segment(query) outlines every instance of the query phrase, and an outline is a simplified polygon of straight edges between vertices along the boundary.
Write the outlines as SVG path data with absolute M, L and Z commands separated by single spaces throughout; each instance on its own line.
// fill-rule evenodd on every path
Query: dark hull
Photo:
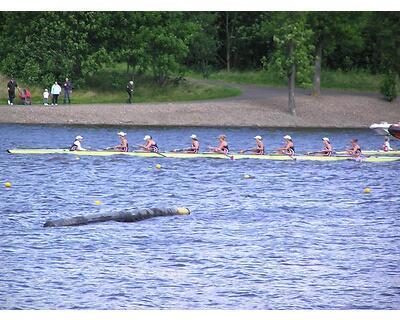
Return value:
M 388 132 L 394 137 L 398 139 L 400 139 L 400 125 L 396 124 L 397 125 L 392 125 L 388 128 Z

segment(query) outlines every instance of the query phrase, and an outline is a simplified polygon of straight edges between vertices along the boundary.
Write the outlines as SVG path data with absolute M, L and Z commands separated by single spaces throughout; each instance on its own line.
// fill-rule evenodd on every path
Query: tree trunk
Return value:
M 226 25 L 225 23 L 226 31 L 226 62 L 227 72 L 230 72 L 230 61 L 231 41 L 231 37 L 229 27 L 229 12 L 227 12 L 225 13 L 226 19 Z
M 296 68 L 295 63 L 293 63 L 290 70 L 288 78 L 288 87 L 289 97 L 288 104 L 289 110 L 292 115 L 296 115 L 295 94 L 295 84 Z M 291 41 L 289 47 L 289 56 L 293 58 L 294 49 L 294 45 L 293 41 Z
M 312 95 L 315 96 L 320 96 L 321 92 L 320 84 L 321 82 L 321 69 L 322 49 L 322 44 L 320 41 L 317 46 L 316 54 L 315 59 L 315 67 L 313 81 Z

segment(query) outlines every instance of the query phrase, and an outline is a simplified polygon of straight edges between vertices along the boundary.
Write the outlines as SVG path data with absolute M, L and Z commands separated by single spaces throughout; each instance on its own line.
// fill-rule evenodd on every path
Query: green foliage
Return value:
M 128 65 L 132 66 L 134 73 L 144 73 L 147 69 L 152 72 L 157 83 L 161 85 L 165 84 L 169 77 L 183 73 L 183 63 L 189 52 L 189 46 L 201 31 L 200 25 L 192 19 L 185 19 L 185 14 L 180 12 L 135 12 L 131 13 L 119 13 L 117 17 L 122 21 L 114 25 L 116 28 L 112 34 L 116 34 L 118 41 L 116 46 L 109 46 L 119 61 L 127 61 Z M 110 17 L 114 21 L 116 17 Z
M 310 78 L 312 70 L 312 52 L 314 48 L 311 42 L 312 31 L 306 27 L 305 20 L 306 16 L 302 13 L 288 13 L 286 14 L 281 14 L 275 22 L 276 25 L 272 25 L 268 23 L 265 27 L 266 32 L 272 32 L 275 46 L 275 50 L 270 60 L 263 58 L 263 65 L 272 72 L 277 72 L 283 76 L 289 77 L 293 64 L 296 68 L 296 74 L 297 82 L 304 86 L 310 85 Z M 292 52 L 289 47 L 294 47 Z
M 397 98 L 397 75 L 393 72 L 388 72 L 384 77 L 380 90 L 384 97 L 387 101 L 391 102 Z
M 360 12 L 312 12 L 307 14 L 307 26 L 313 30 L 313 36 L 312 40 L 316 48 L 320 45 L 324 55 L 327 55 L 327 59 L 323 59 L 329 68 L 339 68 L 346 71 L 353 69 L 359 65 L 358 55 L 365 45 L 365 39 L 361 36 L 367 22 L 368 13 Z
M 103 26 L 98 25 L 98 14 L 87 12 L 72 13 L 54 12 L 17 12 L 5 17 L 3 34 L 0 38 L 0 44 L 3 49 L 0 54 L 1 58 L 0 69 L 5 73 L 29 81 L 49 84 L 57 80 L 61 80 L 66 76 L 73 77 L 76 86 L 86 75 L 91 74 L 100 68 L 103 63 L 108 61 L 107 53 L 102 46 L 98 30 Z
M 84 86 L 84 82 L 110 62 L 124 62 L 130 72 L 127 78 L 151 73 L 158 84 L 167 85 L 170 79 L 180 79 L 189 67 L 201 72 L 206 77 L 214 70 L 226 68 L 228 56 L 231 70 L 254 70 L 264 67 L 268 70 L 267 74 L 287 78 L 291 66 L 295 66 L 297 86 L 310 84 L 313 46 L 324 54 L 322 59 L 323 69 L 338 71 L 368 70 L 378 74 L 393 72 L 400 75 L 400 12 L 182 12 L 18 12 L 0 13 L 0 72 L 31 84 L 48 85 L 67 76 L 73 79 L 74 87 Z M 327 78 L 321 77 L 323 86 Z M 119 86 L 115 83 L 110 85 L 115 88 Z M 288 51 L 292 45 L 293 53 Z
M 217 16 L 216 13 L 199 12 L 197 15 L 189 15 L 189 19 L 193 19 L 198 26 L 197 32 L 195 32 L 191 38 L 189 46 L 189 53 L 186 59 L 186 63 L 202 73 L 205 79 L 209 76 L 211 67 L 210 64 L 216 62 L 217 45 L 217 29 L 216 20 Z
M 347 90 L 357 92 L 374 92 L 379 93 L 383 76 L 369 73 L 369 72 L 358 70 L 349 71 L 349 72 L 330 70 L 322 70 L 322 88 L 327 89 Z M 283 87 L 287 86 L 287 78 L 269 70 L 245 71 L 235 71 L 227 72 L 222 70 L 211 73 L 209 78 L 215 80 L 219 80 L 230 83 L 243 84 L 254 84 L 275 87 Z M 197 78 L 201 78 L 201 74 L 189 73 L 190 77 Z M 397 79 L 397 86 L 400 85 L 398 77 Z M 297 86 L 302 87 L 300 83 L 296 83 Z

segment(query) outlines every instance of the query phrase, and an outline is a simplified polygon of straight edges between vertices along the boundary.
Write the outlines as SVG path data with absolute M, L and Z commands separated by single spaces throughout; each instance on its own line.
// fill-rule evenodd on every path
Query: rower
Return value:
M 185 150 L 186 153 L 199 153 L 200 145 L 197 136 L 194 134 L 193 134 L 189 137 L 192 139 L 192 143 L 191 147 L 190 147 L 186 149 Z
M 219 143 L 220 144 L 216 147 L 209 147 L 207 148 L 211 150 L 210 151 L 217 153 L 221 153 L 225 154 L 225 155 L 229 153 L 229 148 L 227 140 L 226 142 L 226 137 L 225 135 L 221 135 L 218 137 Z
M 384 140 L 384 144 L 382 146 L 382 150 L 386 152 L 389 151 L 393 150 L 390 145 L 389 138 L 390 137 L 385 136 Z
M 83 141 L 83 137 L 79 135 L 75 137 L 75 141 L 74 142 L 69 149 L 71 151 L 85 151 L 86 149 L 81 146 L 81 141 Z
M 331 156 L 333 151 L 333 150 L 332 146 L 328 137 L 324 137 L 323 139 L 322 137 L 323 145 L 324 150 L 320 153 L 325 156 Z
M 256 140 L 256 148 L 252 149 L 255 154 L 262 155 L 265 153 L 265 147 L 263 141 L 262 142 L 263 138 L 260 136 L 258 135 L 253 138 Z
M 358 139 L 353 139 L 349 142 L 351 142 L 351 147 L 345 151 L 348 153 L 348 154 L 354 157 L 360 157 L 362 153 L 361 148 L 358 144 Z
M 140 145 L 138 146 L 144 150 L 144 151 L 149 152 L 153 152 L 158 153 L 159 151 L 158 147 L 156 143 L 150 135 L 146 135 L 144 138 L 144 139 L 146 142 L 146 144 L 144 145 Z
M 248 151 L 250 151 L 254 154 L 260 155 L 264 155 L 265 153 L 265 149 L 263 141 L 262 142 L 263 138 L 260 136 L 258 135 L 253 138 L 256 140 L 256 147 L 248 150 L 241 150 L 240 153 L 244 153 Z
M 285 146 L 278 149 L 277 150 L 278 153 L 285 154 L 290 156 L 294 156 L 295 154 L 295 150 L 293 141 L 291 137 L 292 136 L 287 135 L 285 137 L 284 135 L 285 145 Z
M 127 133 L 125 133 L 121 131 L 121 132 L 118 133 L 118 135 L 120 138 L 120 144 L 114 147 L 114 150 L 122 152 L 128 152 L 129 148 L 128 141 L 126 137 Z

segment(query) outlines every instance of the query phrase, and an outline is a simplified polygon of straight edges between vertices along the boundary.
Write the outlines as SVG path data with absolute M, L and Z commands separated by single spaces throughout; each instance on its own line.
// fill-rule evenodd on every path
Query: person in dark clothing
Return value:
M 70 95 L 72 92 L 72 85 L 71 81 L 67 78 L 66 78 L 63 86 L 64 90 L 64 104 L 68 103 L 67 102 L 67 100 L 69 104 L 71 103 L 70 99 Z
M 8 83 L 7 82 L 8 96 L 8 105 L 13 105 L 13 103 L 15 96 L 15 90 L 18 86 L 16 82 L 12 77 Z
M 129 97 L 128 99 L 128 103 L 132 103 L 132 96 L 134 89 L 134 84 L 132 80 L 130 81 L 129 81 L 126 87 L 126 91 L 127 91 Z

